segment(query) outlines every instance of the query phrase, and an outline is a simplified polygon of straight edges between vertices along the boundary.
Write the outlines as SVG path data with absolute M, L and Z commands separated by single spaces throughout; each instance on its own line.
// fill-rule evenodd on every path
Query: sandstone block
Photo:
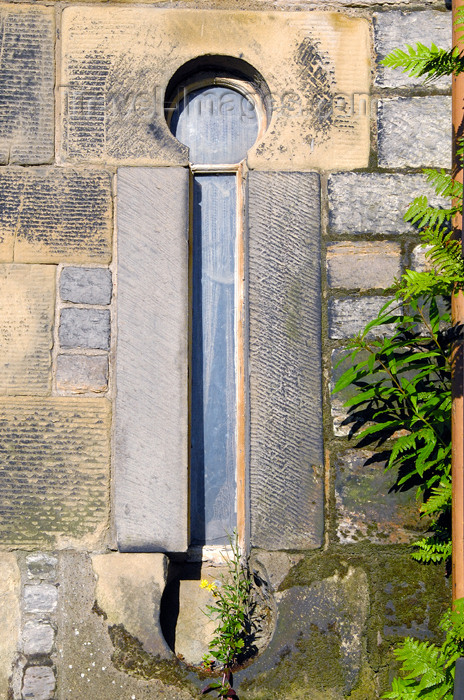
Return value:
M 6 262 L 12 261 L 21 262 L 54 263 L 61 262 L 82 263 L 93 262 L 108 263 L 111 257 L 112 216 L 111 181 L 108 173 L 93 170 L 77 171 L 66 168 L 7 168 L 0 171 L 0 196 L 2 203 L 0 214 L 0 260 Z
M 112 288 L 111 270 L 104 268 L 64 267 L 61 273 L 60 280 L 60 297 L 64 301 L 80 304 L 88 304 L 107 305 L 111 302 Z
M 319 177 L 314 173 L 273 173 L 251 171 L 248 179 L 249 193 L 250 413 L 250 436 L 251 540 L 254 546 L 269 550 L 314 548 L 322 544 L 323 514 L 321 371 L 320 268 L 320 248 Z
M 327 262 L 328 282 L 330 287 L 350 289 L 364 289 L 386 288 L 392 284 L 395 278 L 401 274 L 401 250 L 399 244 L 388 242 L 354 242 L 347 241 L 338 243 L 329 243 L 327 249 Z
M 24 586 L 24 611 L 28 613 L 51 613 L 56 610 L 58 598 L 58 591 L 56 586 L 48 583 L 42 583 L 37 585 L 28 584 Z
M 96 577 L 89 555 L 85 552 L 68 549 L 60 553 L 60 596 L 57 617 L 57 634 L 56 647 L 61 651 L 57 659 L 60 688 L 66 689 L 66 700 L 134 700 L 188 700 L 192 700 L 199 692 L 190 682 L 183 669 L 147 654 L 142 647 L 141 642 L 132 636 L 120 625 L 109 624 L 102 614 L 96 614 Z M 131 596 L 132 579 L 129 572 L 124 600 L 128 601 Z M 137 607 L 137 596 L 142 587 L 135 582 L 132 609 Z M 118 597 L 124 585 L 124 572 L 119 568 L 118 573 L 120 577 L 117 592 Z M 155 621 L 147 619 L 144 623 L 145 628 Z M 128 666 L 138 671 L 134 673 L 127 673 Z M 203 624 L 202 615 L 198 615 L 199 624 Z M 144 594 L 144 610 L 148 602 Z M 117 611 L 116 606 L 112 605 L 111 610 Z M 155 604 L 147 614 L 151 615 Z M 145 582 L 150 577 L 145 573 Z M 155 567 L 155 578 L 159 570 Z
M 26 5 L 2 3 L 0 7 L 0 24 L 2 28 L 2 59 L 0 69 L 0 83 L 2 87 L 0 119 L 0 163 L 35 164 L 50 162 L 53 158 L 54 150 L 54 12 L 52 7 L 34 7 Z
M 447 49 L 451 48 L 451 34 L 452 22 L 451 13 L 431 10 L 408 12 L 394 11 L 375 13 L 374 18 L 375 48 L 379 62 L 389 53 L 397 48 L 405 48 L 407 44 L 414 46 L 419 42 L 427 46 L 433 43 L 438 47 Z M 407 87 L 423 85 L 424 78 L 411 77 L 399 70 L 383 67 L 378 63 L 375 83 L 382 87 Z M 446 76 L 437 81 L 434 81 L 433 86 L 444 87 L 451 85 L 451 79 Z
M 11 394 L 44 395 L 50 393 L 51 383 L 51 349 L 53 341 L 54 302 L 55 290 L 55 266 L 42 265 L 0 265 L 0 394 Z
M 27 655 L 32 654 L 50 654 L 53 647 L 55 633 L 53 628 L 50 624 L 45 622 L 27 621 L 24 626 L 22 636 L 22 652 Z
M 378 115 L 379 166 L 387 168 L 423 166 L 445 168 L 451 168 L 451 132 L 449 126 L 451 122 L 451 97 L 443 96 L 432 96 L 428 97 L 396 98 L 380 100 Z
M 161 599 L 166 584 L 168 560 L 164 554 L 130 553 L 114 553 L 92 556 L 92 565 L 97 577 L 96 590 L 97 605 L 105 612 L 109 626 L 122 624 L 126 630 L 141 642 L 146 652 L 164 658 L 172 658 L 172 653 L 166 643 L 162 634 L 159 619 Z
M 108 357 L 105 355 L 99 355 L 93 356 L 73 354 L 74 355 L 58 355 L 57 359 L 56 374 L 56 386 L 58 391 L 76 394 L 92 392 L 95 393 L 101 393 L 106 391 L 108 387 Z
M 336 471 L 335 486 L 337 518 L 337 535 L 340 542 L 349 543 L 365 540 L 380 544 L 404 544 L 418 538 L 418 534 L 427 528 L 427 522 L 420 523 L 419 506 L 415 499 L 415 490 L 403 491 L 394 491 L 395 472 L 385 472 L 385 460 L 367 450 L 349 450 L 338 458 L 335 464 Z
M 165 120 L 163 100 L 164 90 L 177 69 L 192 58 L 206 54 L 240 56 L 264 76 L 274 97 L 272 125 L 249 152 L 250 167 L 267 170 L 366 167 L 369 155 L 369 109 L 356 109 L 350 114 L 337 108 L 338 96 L 357 96 L 364 106 L 369 99 L 370 79 L 370 55 L 369 24 L 366 20 L 332 12 L 268 12 L 214 10 L 143 7 L 113 7 L 110 14 L 107 7 L 93 6 L 65 7 L 63 15 L 61 110 L 63 139 L 61 145 L 63 157 L 72 162 L 86 161 L 128 165 L 187 165 L 188 150 L 171 135 Z
M 85 308 L 65 308 L 61 311 L 59 331 L 59 337 L 61 348 L 87 348 L 108 350 L 110 342 L 110 314 L 109 310 Z
M 0 401 L 0 540 L 2 544 L 15 544 L 22 547 L 35 547 L 41 545 L 63 547 L 86 537 L 92 542 L 107 525 L 108 511 L 108 484 L 110 405 L 105 399 L 79 398 L 25 398 L 5 398 Z
M 414 231 L 413 227 L 403 221 L 403 216 L 410 203 L 416 196 L 427 195 L 432 205 L 442 205 L 447 201 L 436 196 L 431 188 L 426 184 L 424 176 L 417 174 L 406 175 L 370 173 L 337 173 L 329 176 L 329 224 L 332 232 L 336 234 L 366 233 L 395 234 Z
M 2 627 L 2 633 L 0 637 L 0 697 L 7 698 L 9 694 L 9 680 L 11 676 L 19 635 L 21 617 L 20 612 L 20 596 L 21 588 L 20 573 L 15 553 L 2 551 L 0 555 L 0 616 Z
M 333 299 L 329 300 L 329 337 L 333 339 L 340 339 L 353 337 L 362 330 L 368 322 L 375 318 L 388 299 L 384 297 L 370 297 L 356 298 Z M 392 330 L 387 324 L 374 330 L 370 331 L 368 337 L 388 335 Z
M 53 700 L 56 684 L 55 676 L 52 668 L 47 666 L 31 666 L 26 669 L 24 676 L 22 692 L 22 697 L 25 700 Z
M 125 551 L 186 551 L 188 544 L 188 396 L 188 171 L 182 168 L 131 168 L 118 170 L 118 323 L 116 373 L 118 390 L 116 398 L 115 435 L 115 515 L 119 548 Z

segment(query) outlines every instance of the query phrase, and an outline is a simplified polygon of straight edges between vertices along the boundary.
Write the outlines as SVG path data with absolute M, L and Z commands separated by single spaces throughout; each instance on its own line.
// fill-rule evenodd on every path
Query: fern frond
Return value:
M 440 513 L 451 507 L 452 487 L 451 481 L 441 481 L 438 487 L 431 488 L 432 494 L 421 506 L 421 511 L 423 515 L 432 515 L 436 513 Z
M 450 50 L 437 48 L 433 43 L 429 48 L 423 44 L 418 42 L 415 47 L 406 44 L 406 50 L 398 48 L 389 54 L 380 64 L 395 69 L 401 68 L 403 73 L 407 73 L 412 77 L 420 77 L 425 76 L 426 81 L 434 80 L 444 75 L 457 75 L 464 71 L 464 61 L 461 56 L 458 47 Z
M 431 536 L 433 537 L 425 538 L 413 543 L 413 546 L 417 548 L 418 551 L 412 552 L 411 557 L 417 561 L 424 563 L 435 563 L 447 561 L 451 556 L 452 550 L 451 540 L 442 540 L 436 536 Z

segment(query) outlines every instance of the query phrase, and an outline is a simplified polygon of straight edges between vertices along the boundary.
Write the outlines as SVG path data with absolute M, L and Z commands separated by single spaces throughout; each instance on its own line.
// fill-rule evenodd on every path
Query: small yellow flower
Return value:
M 214 591 L 217 587 L 215 583 L 214 582 L 210 583 L 206 579 L 202 579 L 200 583 L 200 587 L 203 589 L 207 589 L 211 591 Z

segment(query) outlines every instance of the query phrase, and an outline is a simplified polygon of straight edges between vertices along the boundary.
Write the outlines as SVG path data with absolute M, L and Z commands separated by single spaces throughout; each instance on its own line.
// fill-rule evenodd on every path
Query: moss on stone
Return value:
M 192 697 L 198 697 L 198 690 L 190 679 L 188 671 L 184 669 L 177 659 L 163 660 L 148 653 L 144 650 L 141 642 L 126 631 L 123 625 L 112 625 L 108 629 L 114 649 L 112 656 L 112 662 L 118 670 L 144 680 L 160 680 L 167 685 L 171 685 L 191 692 Z
M 334 697 L 342 697 L 341 691 L 345 683 L 345 671 L 342 664 L 340 636 L 333 630 L 323 631 L 315 626 L 309 638 L 300 637 L 295 644 L 296 650 L 286 649 L 282 651 L 280 660 L 276 666 L 262 673 L 251 681 L 243 681 L 240 686 L 240 695 L 243 700 L 296 700 L 305 696 L 316 698 L 315 692 L 324 691 L 320 697 L 329 698 L 332 690 L 338 694 Z

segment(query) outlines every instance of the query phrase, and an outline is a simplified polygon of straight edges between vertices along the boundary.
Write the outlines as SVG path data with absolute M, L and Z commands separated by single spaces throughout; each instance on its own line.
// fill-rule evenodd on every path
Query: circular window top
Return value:
M 259 100 L 253 90 L 243 81 L 222 78 L 206 84 L 194 84 L 183 90 L 172 104 L 168 121 L 172 133 L 182 143 L 189 147 L 189 159 L 192 164 L 236 164 L 244 159 L 248 151 L 256 142 L 264 125 L 264 115 L 260 113 Z

